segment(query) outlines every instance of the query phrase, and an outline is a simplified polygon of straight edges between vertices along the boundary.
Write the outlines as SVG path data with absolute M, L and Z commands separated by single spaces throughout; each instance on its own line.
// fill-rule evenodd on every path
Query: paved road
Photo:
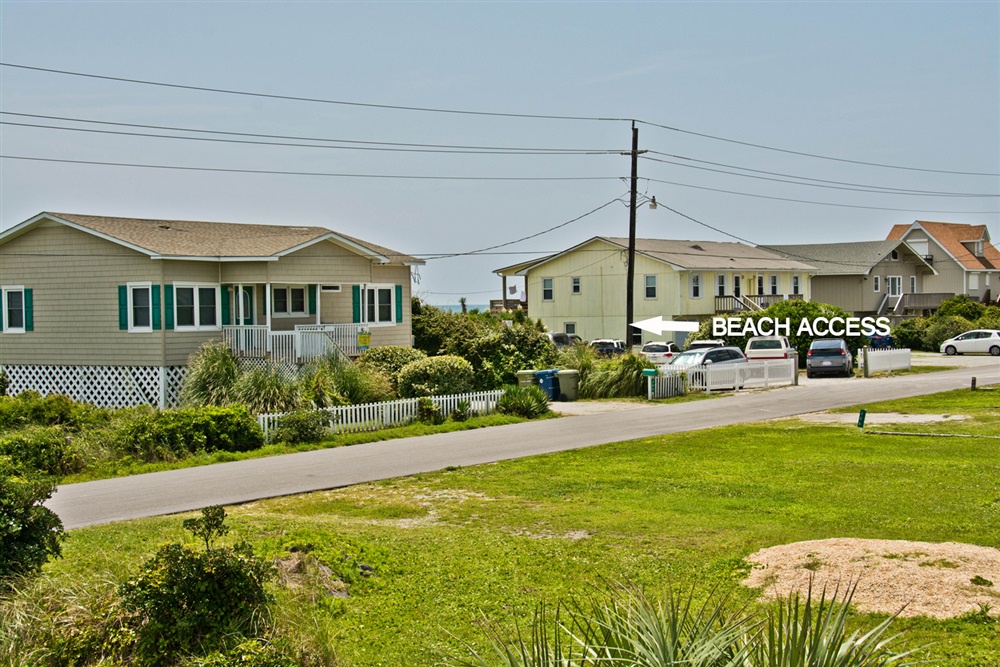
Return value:
M 62 486 L 46 504 L 60 516 L 66 529 L 130 519 L 188 511 L 215 504 L 228 505 L 266 498 L 325 489 L 443 469 L 448 466 L 466 466 L 671 433 L 788 416 L 883 399 L 899 398 L 969 387 L 971 376 L 976 376 L 980 385 L 1000 383 L 1000 360 L 986 359 L 981 365 L 951 371 L 873 379 L 830 380 L 757 392 L 744 392 L 716 399 L 560 418 L 480 430 L 442 434 L 375 443 Z

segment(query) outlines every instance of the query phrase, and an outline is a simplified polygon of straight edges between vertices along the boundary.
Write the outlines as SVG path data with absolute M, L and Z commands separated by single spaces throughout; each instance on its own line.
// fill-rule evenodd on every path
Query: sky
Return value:
M 639 237 L 791 244 L 884 239 L 893 225 L 918 219 L 983 224 L 1000 236 L 1000 2 L 406 2 L 1 2 L 0 10 L 0 230 L 45 211 L 128 217 L 321 226 L 427 259 L 415 277 L 414 291 L 430 304 L 485 303 L 502 292 L 496 269 L 571 247 L 595 235 L 627 236 L 632 120 L 639 130 L 638 200 L 656 196 L 658 209 L 637 209 Z M 83 74 L 175 85 L 165 86 L 101 79 Z M 24 126 L 86 127 L 103 133 Z

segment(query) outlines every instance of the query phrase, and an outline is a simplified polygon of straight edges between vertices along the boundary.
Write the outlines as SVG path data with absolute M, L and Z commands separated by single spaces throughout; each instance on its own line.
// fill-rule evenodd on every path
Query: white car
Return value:
M 940 348 L 941 353 L 951 355 L 970 353 L 988 353 L 994 356 L 1000 356 L 1000 331 L 983 329 L 970 331 L 945 341 Z
M 790 345 L 786 336 L 758 336 L 750 338 L 746 346 L 745 355 L 748 360 L 764 360 L 787 359 L 794 354 L 795 350 Z
M 672 357 L 682 352 L 673 341 L 655 341 L 646 343 L 640 350 L 639 355 L 646 358 L 655 365 L 660 365 L 669 363 Z

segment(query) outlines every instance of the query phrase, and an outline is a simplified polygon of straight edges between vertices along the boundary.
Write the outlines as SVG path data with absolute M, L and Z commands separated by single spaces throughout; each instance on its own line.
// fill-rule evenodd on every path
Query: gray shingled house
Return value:
M 811 282 L 812 300 L 837 306 L 858 316 L 877 315 L 906 315 L 906 304 L 920 304 L 919 299 L 904 299 L 904 295 L 919 295 L 924 291 L 925 278 L 937 274 L 935 268 L 901 239 L 896 240 L 818 244 L 770 245 L 765 247 L 790 259 L 806 262 L 817 268 Z
M 364 345 L 411 345 L 410 270 L 422 260 L 321 227 L 264 225 L 121 218 L 43 212 L 0 234 L 0 365 L 10 378 L 12 392 L 31 387 L 44 393 L 62 393 L 103 405 L 172 404 L 189 355 L 210 339 L 223 340 L 242 358 L 298 363 L 335 350 L 355 357 Z

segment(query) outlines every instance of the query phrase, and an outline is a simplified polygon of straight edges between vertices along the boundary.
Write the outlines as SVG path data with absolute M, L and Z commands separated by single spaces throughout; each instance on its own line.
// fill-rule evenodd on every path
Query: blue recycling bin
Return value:
M 558 400 L 559 396 L 559 383 L 557 375 L 558 369 L 547 369 L 545 370 L 540 370 L 535 373 L 535 377 L 538 379 L 540 388 L 546 393 L 550 400 Z

